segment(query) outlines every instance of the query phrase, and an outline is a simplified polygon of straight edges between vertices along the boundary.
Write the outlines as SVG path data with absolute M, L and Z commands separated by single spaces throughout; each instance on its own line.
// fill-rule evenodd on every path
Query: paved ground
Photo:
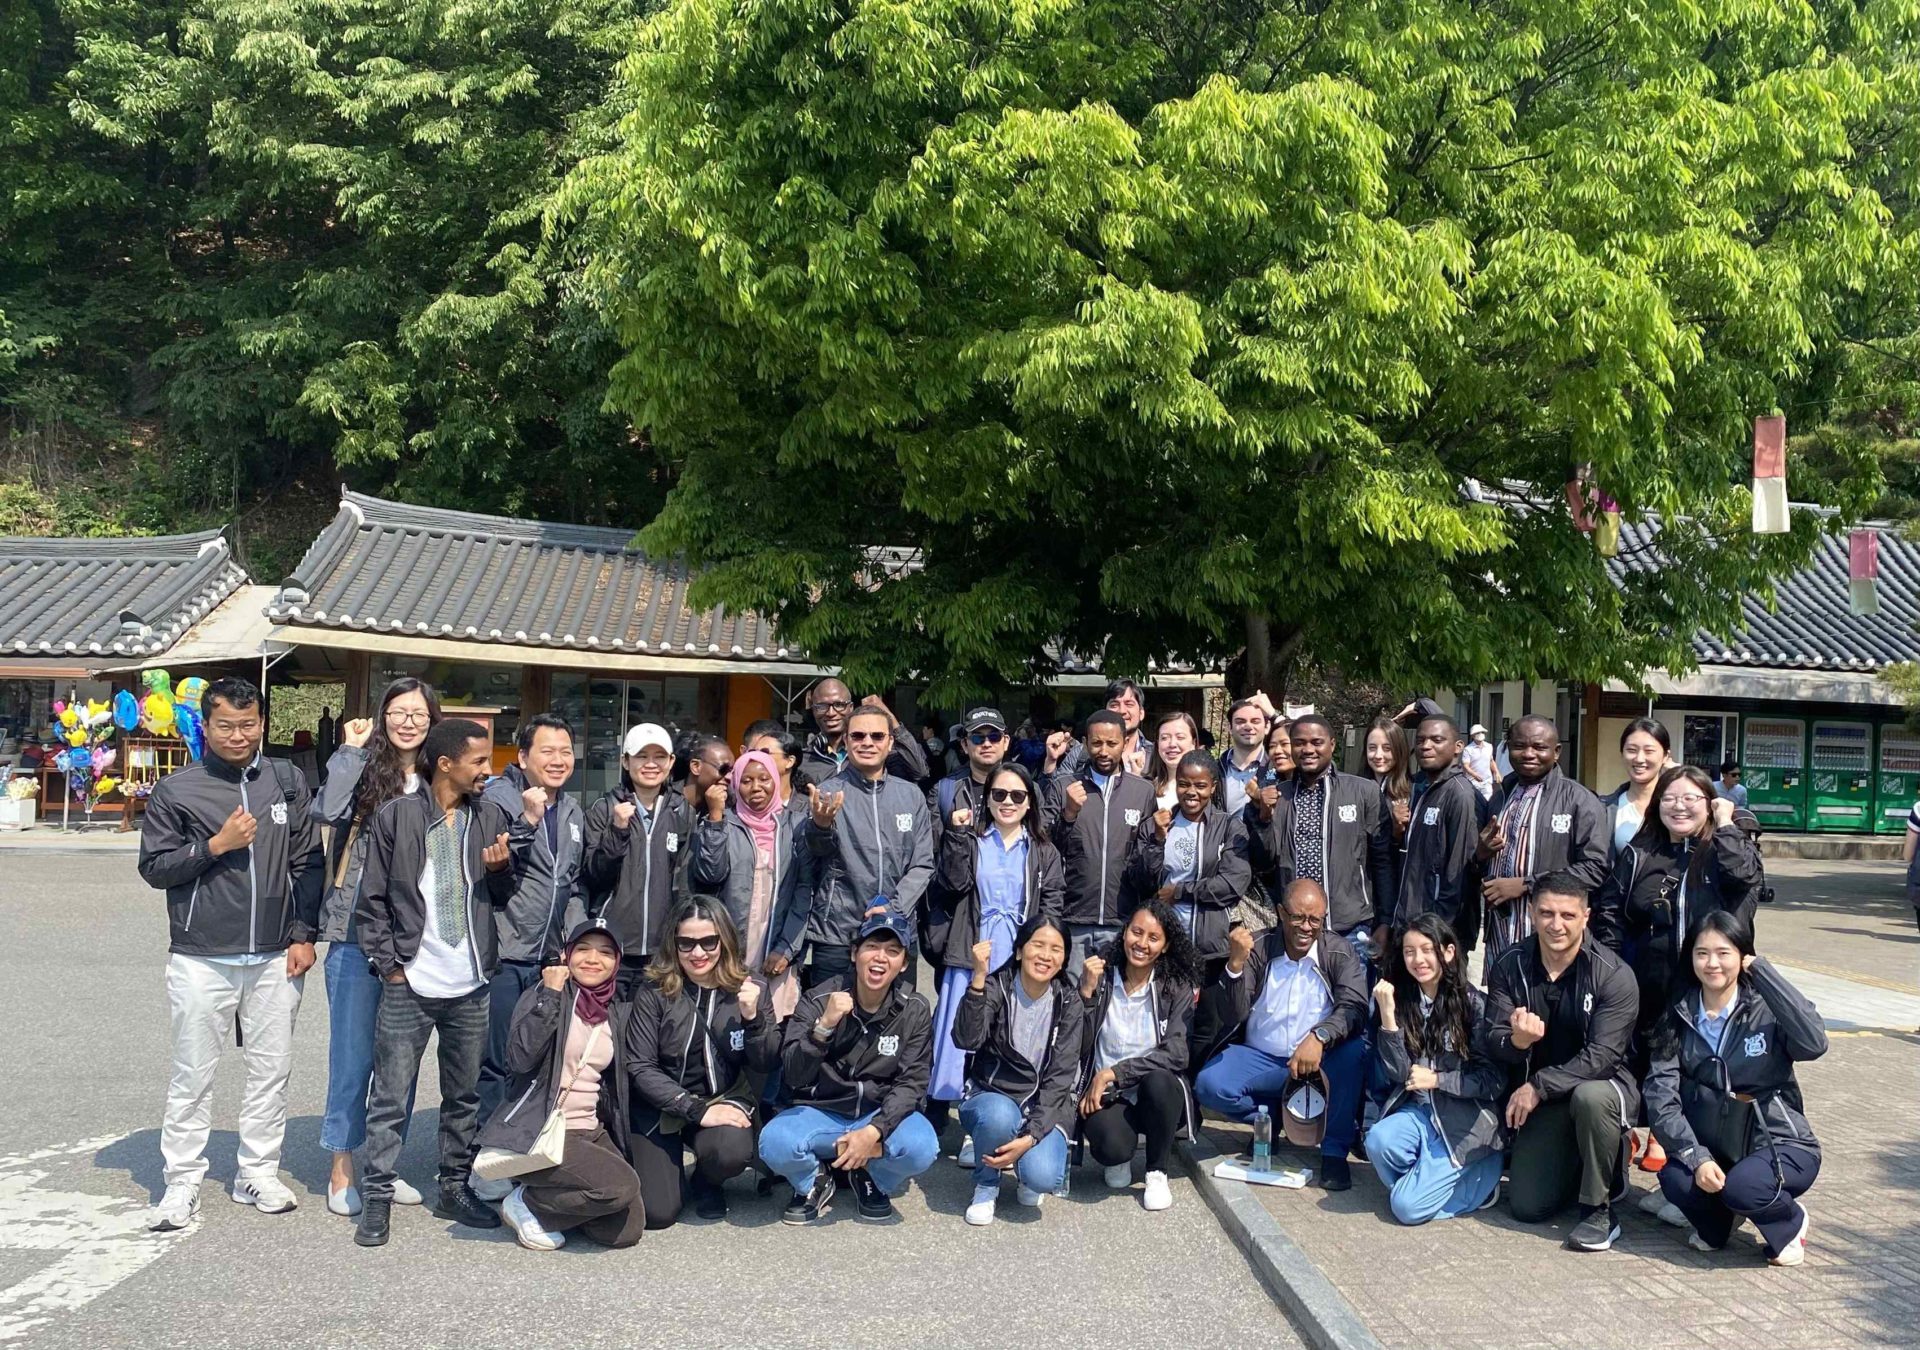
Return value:
M 1796 1350 L 1920 1343 L 1920 1227 L 1913 1218 L 1920 1195 L 1920 1040 L 1920 950 L 1896 865 L 1769 860 L 1780 899 L 1759 918 L 1759 943 L 1819 1005 L 1833 1030 L 1830 1054 L 1801 1071 L 1811 1119 L 1824 1144 L 1824 1169 L 1807 1202 L 1812 1221 L 1807 1264 L 1796 1270 L 1771 1269 L 1751 1228 L 1743 1228 L 1725 1253 L 1709 1256 L 1688 1249 L 1684 1233 L 1623 1206 L 1623 1239 L 1613 1253 L 1592 1256 L 1561 1249 L 1572 1214 L 1547 1230 L 1522 1227 L 1497 1210 L 1419 1229 L 1395 1226 L 1371 1169 L 1356 1163 L 1354 1189 L 1344 1195 L 1259 1189 L 1266 1207 L 1388 1347 L 1487 1347 L 1491 1350 L 1576 1346 L 1589 1350 L 1744 1345 Z M 1216 1127 L 1213 1140 L 1225 1153 L 1244 1149 L 1246 1132 Z M 1652 1187 L 1650 1175 L 1635 1172 L 1636 1187 Z
M 416 1210 L 397 1210 L 394 1243 L 373 1253 L 352 1246 L 349 1222 L 324 1212 L 325 1161 L 317 1142 L 325 1075 L 325 995 L 318 973 L 307 979 L 285 1173 L 303 1199 L 298 1213 L 270 1218 L 233 1204 L 209 1184 L 196 1228 L 166 1239 L 141 1232 L 143 1209 L 159 1188 L 157 1124 L 165 1081 L 164 920 L 158 896 L 140 885 L 128 854 L 73 855 L 10 848 L 0 838 L 0 1017 L 9 1030 L 0 1129 L 0 1342 L 27 1346 L 252 1347 L 281 1342 L 395 1347 L 758 1344 L 773 1346 L 982 1345 L 1014 1341 L 1163 1347 L 1186 1340 L 1204 1323 L 1208 1342 L 1290 1346 L 1299 1342 L 1189 1184 L 1176 1177 L 1174 1209 L 1149 1216 L 1133 1198 L 1109 1197 L 1092 1169 L 1076 1174 L 1074 1192 L 1033 1219 L 1007 1201 L 994 1227 L 971 1230 L 959 1218 L 970 1193 L 966 1175 L 943 1159 L 903 1203 L 904 1222 L 874 1229 L 841 1217 L 820 1231 L 780 1226 L 777 1200 L 757 1200 L 737 1182 L 731 1219 L 652 1234 L 625 1254 L 581 1247 L 545 1256 L 522 1251 L 501 1233 L 469 1235 Z M 240 1062 L 230 1051 L 216 1096 L 213 1178 L 231 1178 Z M 431 1179 L 435 1092 L 429 1068 L 403 1172 L 420 1184 Z

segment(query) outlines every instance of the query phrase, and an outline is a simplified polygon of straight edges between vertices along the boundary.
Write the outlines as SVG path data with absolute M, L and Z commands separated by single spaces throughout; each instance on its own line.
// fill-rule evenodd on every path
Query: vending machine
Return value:
M 1807 798 L 1805 746 L 1806 726 L 1803 720 L 1771 717 L 1748 718 L 1744 724 L 1743 780 L 1749 791 L 1749 806 L 1764 829 L 1798 831 L 1807 828 Z
M 1879 733 L 1874 812 L 1874 829 L 1876 833 L 1903 834 L 1910 809 L 1920 797 L 1920 733 L 1902 724 L 1882 724 Z
M 1872 828 L 1873 768 L 1873 727 L 1866 722 L 1814 721 L 1811 732 L 1809 830 L 1835 832 L 1869 832 Z

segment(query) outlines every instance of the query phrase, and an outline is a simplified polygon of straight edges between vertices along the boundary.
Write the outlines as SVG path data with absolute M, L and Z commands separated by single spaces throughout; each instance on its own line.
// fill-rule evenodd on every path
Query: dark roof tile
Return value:
M 183 633 L 248 579 L 234 560 L 224 530 L 192 534 L 143 538 L 0 538 L 0 652 L 37 656 L 72 655 L 150 656 L 165 652 Z

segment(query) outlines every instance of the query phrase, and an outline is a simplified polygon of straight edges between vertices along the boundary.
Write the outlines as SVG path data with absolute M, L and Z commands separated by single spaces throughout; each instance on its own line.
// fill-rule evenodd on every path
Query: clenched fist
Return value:
M 374 724 L 370 718 L 357 718 L 346 722 L 342 728 L 343 745 L 359 748 L 363 748 L 368 744 Z
M 829 995 L 825 1002 L 818 1024 L 829 1031 L 835 1030 L 854 1007 L 854 998 L 851 992 L 841 989 Z
M 536 826 L 540 825 L 548 808 L 548 800 L 546 790 L 538 786 L 530 786 L 521 793 L 523 805 L 523 815 L 529 824 Z
M 1089 956 L 1084 964 L 1081 991 L 1083 999 L 1091 1001 L 1097 994 L 1104 976 L 1106 968 L 1104 960 L 1097 956 Z
M 636 813 L 636 807 L 633 802 L 616 800 L 611 809 L 611 817 L 614 825 L 618 828 L 624 830 L 630 826 Z
M 1158 838 L 1163 840 L 1167 838 L 1172 819 L 1172 813 L 1170 808 L 1164 808 L 1155 811 L 1153 818 Z
M 983 984 L 991 965 L 992 951 L 992 941 L 982 940 L 973 944 L 970 954 L 977 984 Z
M 557 992 L 563 989 L 569 977 L 569 971 L 566 966 L 557 964 L 543 967 L 541 974 L 541 981 L 545 988 Z
M 1280 796 L 1278 784 L 1269 784 L 1260 788 L 1253 796 L 1257 806 L 1258 815 L 1262 822 L 1271 822 Z
M 961 807 L 956 809 L 951 813 L 949 818 L 951 826 L 956 829 L 963 830 L 971 826 L 973 814 L 970 808 Z
M 1250 958 L 1254 945 L 1254 935 L 1250 929 L 1242 925 L 1232 928 L 1228 936 L 1228 969 L 1237 974 L 1244 971 Z
M 704 804 L 707 816 L 710 821 L 717 822 L 723 820 L 728 798 L 728 789 L 725 781 L 716 781 L 704 791 Z
M 249 846 L 254 842 L 257 831 L 257 819 L 244 808 L 237 806 L 218 831 L 208 842 L 208 852 L 215 857 Z
M 1084 783 L 1077 780 L 1068 785 L 1065 791 L 1065 804 L 1063 810 L 1063 818 L 1070 823 L 1075 820 L 1088 799 L 1087 789 Z
M 1073 739 L 1067 731 L 1056 731 L 1049 734 L 1046 739 L 1045 759 L 1044 764 L 1046 771 L 1053 772 L 1072 747 Z
M 759 1010 L 761 989 L 757 982 L 749 980 L 741 985 L 737 995 L 737 1001 L 742 1019 L 749 1022 L 754 1021 Z

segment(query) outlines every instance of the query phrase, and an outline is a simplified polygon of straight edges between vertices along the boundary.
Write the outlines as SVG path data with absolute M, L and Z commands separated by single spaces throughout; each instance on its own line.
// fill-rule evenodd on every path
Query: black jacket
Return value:
M 204 758 L 159 780 L 142 813 L 138 871 L 148 885 L 165 891 L 172 953 L 209 957 L 278 952 L 293 943 L 311 943 L 317 936 L 325 870 L 310 794 L 302 776 L 288 763 L 257 756 L 244 770 L 231 767 L 209 751 Z M 257 821 L 252 845 L 213 857 L 207 847 L 235 809 L 244 806 Z
M 756 935 L 749 932 L 758 847 L 751 830 L 731 806 L 719 823 L 703 817 L 695 827 L 690 875 L 692 890 L 720 898 L 741 934 L 744 955 Z M 804 806 L 783 812 L 777 824 L 773 862 L 773 901 L 763 948 L 765 955 L 779 955 L 795 962 L 803 946 L 812 904 L 815 860 L 806 843 L 807 816 Z
M 415 960 L 426 921 L 427 904 L 418 883 L 426 861 L 426 833 L 440 810 L 424 786 L 420 791 L 391 799 L 374 812 L 364 872 L 353 918 L 357 940 L 375 973 L 384 979 Z M 510 834 L 507 818 L 498 804 L 482 798 L 468 803 L 471 816 L 466 833 L 465 869 L 469 882 L 467 910 L 477 980 L 489 980 L 498 968 L 496 910 L 505 906 L 514 894 L 513 868 L 489 872 L 480 854 L 502 834 Z
M 1201 833 L 1196 880 L 1180 884 L 1171 903 L 1195 905 L 1193 941 L 1202 960 L 1218 959 L 1226 954 L 1231 911 L 1250 888 L 1252 877 L 1246 824 L 1241 814 L 1230 815 L 1210 803 L 1200 821 Z M 1129 879 L 1135 896 L 1150 897 L 1163 886 L 1165 841 L 1160 837 L 1155 819 L 1150 811 L 1135 831 L 1129 859 Z
M 817 733 L 809 738 L 795 772 L 794 793 L 804 801 L 807 787 L 819 788 L 848 767 L 842 755 L 829 746 L 823 735 Z M 896 724 L 893 728 L 893 747 L 884 766 L 888 775 L 919 785 L 930 776 L 925 750 L 908 728 Z
M 1463 914 L 1470 919 L 1477 909 L 1479 870 L 1476 860 L 1484 803 L 1457 762 L 1437 777 L 1412 802 L 1393 924 L 1398 930 L 1423 912 L 1436 912 L 1453 927 L 1464 945 L 1471 946 L 1473 937 L 1462 922 Z
M 1094 782 L 1090 765 L 1073 774 L 1061 772 L 1039 782 L 1044 827 L 1061 852 L 1065 887 L 1065 922 L 1081 926 L 1122 926 L 1129 917 L 1135 894 L 1127 876 L 1127 865 L 1134 832 L 1155 813 L 1156 797 L 1150 780 L 1124 771 L 1112 775 L 1104 792 Z M 1088 798 L 1073 822 L 1065 822 L 1066 788 L 1077 780 L 1085 786 Z
M 669 999 L 650 979 L 637 986 L 626 1033 L 625 1055 L 634 1090 L 643 1108 L 636 1123 L 650 1130 L 661 1114 L 672 1114 L 696 1125 L 708 1106 L 724 1100 L 754 1117 L 760 1096 L 758 1077 L 771 1071 L 779 1055 L 780 1028 L 765 997 L 761 1000 L 753 1022 L 742 1019 L 736 995 L 719 990 L 704 990 L 684 980 L 680 992 Z
M 1195 1041 L 1203 1050 L 1192 1062 L 1197 1071 L 1229 1044 L 1241 1039 L 1253 1008 L 1262 993 L 1269 964 L 1285 954 L 1285 935 L 1279 927 L 1267 931 L 1253 946 L 1246 969 L 1238 978 L 1224 968 L 1211 987 L 1202 992 L 1195 1016 Z M 1324 929 L 1316 938 L 1318 972 L 1326 985 L 1333 1005 L 1325 1018 L 1314 1029 L 1330 1047 L 1362 1032 L 1368 1021 L 1369 996 L 1364 967 L 1349 943 L 1338 935 Z
M 950 968 L 972 968 L 972 946 L 979 941 L 980 901 L 975 882 L 975 863 L 980 848 L 1001 847 L 996 831 L 990 826 L 986 834 L 948 826 L 942 833 L 936 873 L 943 891 L 954 897 L 951 923 L 942 938 L 941 964 Z M 1065 899 L 1060 854 L 1052 844 L 1028 836 L 1025 894 L 1020 923 L 1040 915 L 1058 924 Z
M 1500 1104 L 1507 1093 L 1507 1070 L 1486 1053 L 1477 1030 L 1485 1012 L 1485 995 L 1468 986 L 1468 1044 L 1457 1046 L 1450 1042 L 1437 1053 L 1425 1050 L 1420 1061 L 1435 1072 L 1438 1081 L 1426 1104 L 1454 1166 L 1463 1167 L 1506 1146 L 1506 1131 Z M 1405 1085 L 1414 1065 L 1402 1030 L 1376 1030 L 1375 1051 L 1382 1075 L 1391 1088 L 1380 1113 L 1383 1118 L 1403 1106 L 1422 1109 Z
M 1595 937 L 1616 952 L 1628 955 L 1642 992 L 1642 1025 L 1651 1026 L 1665 1011 L 1669 986 L 1686 959 L 1681 949 L 1690 922 L 1708 909 L 1732 910 L 1751 926 L 1758 903 L 1763 874 L 1757 847 L 1736 824 L 1716 828 L 1703 849 L 1690 840 L 1676 843 L 1664 839 L 1651 847 L 1635 841 L 1616 857 L 1614 868 L 1593 901 Z
M 1698 1002 L 1691 992 L 1672 1003 L 1644 1085 L 1648 1119 L 1668 1155 L 1693 1170 L 1715 1155 L 1700 1136 L 1713 1137 L 1712 1126 L 1732 1093 L 1753 1097 L 1754 1122 L 1746 1142 L 1746 1153 L 1762 1150 L 1769 1144 L 1793 1144 L 1817 1153 L 1820 1147 L 1808 1121 L 1793 1064 L 1823 1056 L 1829 1044 L 1820 1014 L 1765 958 L 1757 958 L 1741 980 L 1731 1016 L 1718 1053 L 1698 1028 Z M 1713 1159 L 1725 1167 L 1740 1161 L 1744 1154 Z
M 1186 1109 L 1180 1132 L 1190 1137 L 1198 1126 L 1198 1115 L 1187 1087 L 1186 1075 L 1189 1064 L 1189 1045 L 1196 1005 L 1195 991 L 1179 981 L 1159 979 L 1157 975 L 1152 979 L 1160 1043 L 1152 1050 L 1111 1066 L 1116 1093 L 1135 1087 L 1146 1074 L 1158 1070 L 1173 1074 L 1181 1082 Z M 1114 980 L 1121 976 L 1111 967 L 1100 981 L 1093 999 L 1086 1000 L 1080 1072 L 1074 1088 L 1076 1097 L 1085 1092 L 1093 1078 L 1099 1039 L 1112 1001 Z
M 524 1153 L 531 1148 L 556 1104 L 570 1068 L 564 1060 L 578 992 L 571 980 L 558 992 L 538 983 L 524 992 L 515 1005 L 508 1032 L 505 1062 L 508 1078 L 502 1103 L 476 1138 L 476 1146 Z M 626 1027 L 630 1006 L 616 1002 L 611 1006 L 604 1036 L 610 1038 L 614 1058 L 601 1077 L 597 1117 L 624 1156 L 630 1153 Z
M 1509 1020 L 1515 1007 L 1524 1006 L 1546 1021 L 1549 1016 L 1543 987 L 1549 982 L 1540 956 L 1538 935 L 1530 936 L 1506 950 L 1487 973 L 1487 1006 L 1479 1027 L 1479 1051 L 1507 1068 L 1510 1089 L 1530 1082 L 1544 1101 L 1565 1100 L 1582 1081 L 1611 1081 L 1620 1095 L 1623 1120 L 1634 1121 L 1640 1096 L 1627 1055 L 1638 1015 L 1640 993 L 1630 970 L 1589 932 L 1571 966 L 1560 977 L 1573 982 L 1563 997 L 1584 1017 L 1584 1047 L 1573 1060 L 1558 1066 L 1534 1067 L 1534 1057 L 1546 1044 L 1545 1038 L 1524 1049 L 1513 1046 Z
M 586 916 L 603 920 L 620 942 L 624 960 L 634 962 L 651 955 L 662 942 L 664 928 L 675 903 L 691 895 L 687 865 L 692 855 L 693 810 L 681 794 L 664 787 L 646 826 L 638 809 L 625 829 L 615 826 L 612 811 L 617 802 L 637 803 L 631 788 L 623 786 L 606 793 L 588 808 L 585 819 L 585 854 L 581 870 L 588 901 L 568 914 L 568 931 Z
M 1385 921 L 1397 894 L 1397 856 L 1385 797 L 1372 779 L 1326 770 L 1326 805 L 1321 831 L 1329 926 L 1339 934 Z M 1265 878 L 1277 902 L 1296 876 L 1293 853 L 1294 802 L 1303 785 L 1296 774 L 1282 780 L 1271 821 L 1261 821 L 1259 804 L 1251 798 L 1244 810 L 1254 871 Z
M 957 1009 L 952 1033 L 955 1046 L 971 1053 L 967 1070 L 969 1093 L 992 1090 L 1020 1104 L 1024 1114 L 1022 1131 L 1038 1142 L 1057 1129 L 1070 1140 L 1077 1115 L 1074 1089 L 1080 1066 L 1085 1005 L 1065 971 L 1051 982 L 1052 1024 L 1043 1063 L 1034 1065 L 1012 1044 L 1011 1033 L 1018 967 L 1010 964 L 988 979 L 983 989 L 968 988 Z
M 1554 767 L 1541 782 L 1541 796 L 1532 816 L 1529 880 L 1553 871 L 1568 871 L 1591 892 L 1598 890 L 1608 874 L 1610 845 L 1607 808 L 1593 792 Z M 1508 775 L 1497 787 L 1490 808 L 1490 818 L 1497 818 L 1505 809 L 1508 797 L 1521 785 L 1517 775 Z
M 868 1015 L 856 1004 L 824 1042 L 814 1033 L 826 999 L 832 992 L 854 988 L 849 980 L 835 977 L 807 991 L 787 1022 L 782 1049 L 783 1091 L 789 1103 L 809 1105 L 851 1119 L 877 1110 L 874 1122 L 883 1139 L 919 1108 L 930 1081 L 932 1058 L 932 1015 L 927 1001 L 896 978 L 878 1012 Z

